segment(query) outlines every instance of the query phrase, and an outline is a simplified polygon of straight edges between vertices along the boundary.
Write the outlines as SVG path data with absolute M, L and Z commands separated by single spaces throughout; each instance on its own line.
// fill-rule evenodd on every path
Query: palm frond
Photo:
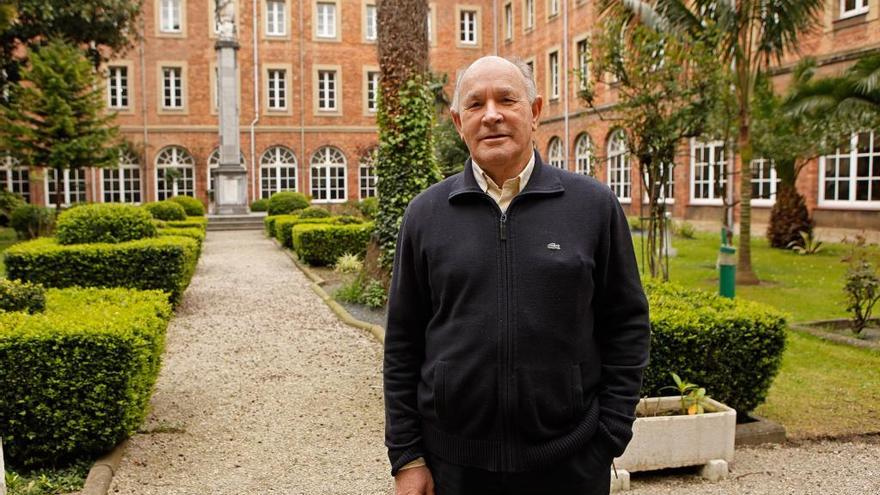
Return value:
M 873 55 L 861 59 L 850 69 L 849 73 L 853 79 L 857 90 L 865 94 L 880 90 L 880 55 Z

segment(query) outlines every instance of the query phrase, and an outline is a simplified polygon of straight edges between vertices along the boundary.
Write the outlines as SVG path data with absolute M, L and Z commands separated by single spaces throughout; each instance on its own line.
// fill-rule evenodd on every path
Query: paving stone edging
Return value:
M 120 463 L 129 441 L 125 440 L 119 444 L 109 453 L 97 460 L 90 470 L 87 477 L 80 495 L 106 495 L 109 489 L 116 471 Z
M 384 345 L 385 329 L 381 326 L 359 320 L 355 318 L 329 294 L 321 287 L 326 281 L 310 269 L 307 265 L 302 262 L 289 250 L 285 248 L 275 239 L 276 246 L 286 254 L 291 259 L 294 264 L 311 282 L 310 287 L 325 303 L 337 316 L 341 320 L 348 325 L 364 330 L 368 332 L 381 343 Z
M 873 343 L 861 340 L 857 338 L 825 331 L 813 325 L 820 325 L 824 323 L 831 324 L 839 322 L 843 320 L 818 320 L 820 321 L 809 322 L 801 324 L 791 324 L 790 328 L 797 331 L 809 334 L 824 340 L 837 343 L 880 352 L 880 346 Z

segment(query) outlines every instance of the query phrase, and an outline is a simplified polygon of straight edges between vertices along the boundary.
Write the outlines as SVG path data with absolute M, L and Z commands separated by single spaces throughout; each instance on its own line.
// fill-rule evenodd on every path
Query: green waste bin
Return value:
M 718 263 L 719 269 L 719 294 L 723 297 L 734 298 L 735 294 L 736 249 L 732 246 L 723 244 L 720 248 Z

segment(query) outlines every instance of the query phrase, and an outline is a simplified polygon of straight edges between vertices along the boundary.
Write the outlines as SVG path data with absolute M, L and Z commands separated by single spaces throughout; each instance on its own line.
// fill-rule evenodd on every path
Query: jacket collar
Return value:
M 534 149 L 535 162 L 531 176 L 525 188 L 518 194 L 552 194 L 564 192 L 564 188 L 558 175 L 554 169 L 543 162 L 538 151 Z M 478 185 L 473 173 L 472 159 L 468 158 L 465 163 L 463 172 L 456 176 L 451 186 L 451 191 L 447 197 L 450 201 L 459 196 L 473 194 L 486 195 Z

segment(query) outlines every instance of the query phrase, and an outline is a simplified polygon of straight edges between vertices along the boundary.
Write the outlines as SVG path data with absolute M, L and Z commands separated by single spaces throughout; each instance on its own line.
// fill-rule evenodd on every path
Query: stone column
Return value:
M 234 3 L 230 0 L 217 0 L 217 13 L 220 23 L 218 39 L 215 45 L 217 54 L 220 151 L 220 162 L 218 167 L 212 171 L 215 181 L 214 197 L 218 214 L 242 214 L 248 212 L 246 169 L 240 165 L 240 131 L 239 127 L 238 90 L 236 75 L 238 45 L 235 32 Z

